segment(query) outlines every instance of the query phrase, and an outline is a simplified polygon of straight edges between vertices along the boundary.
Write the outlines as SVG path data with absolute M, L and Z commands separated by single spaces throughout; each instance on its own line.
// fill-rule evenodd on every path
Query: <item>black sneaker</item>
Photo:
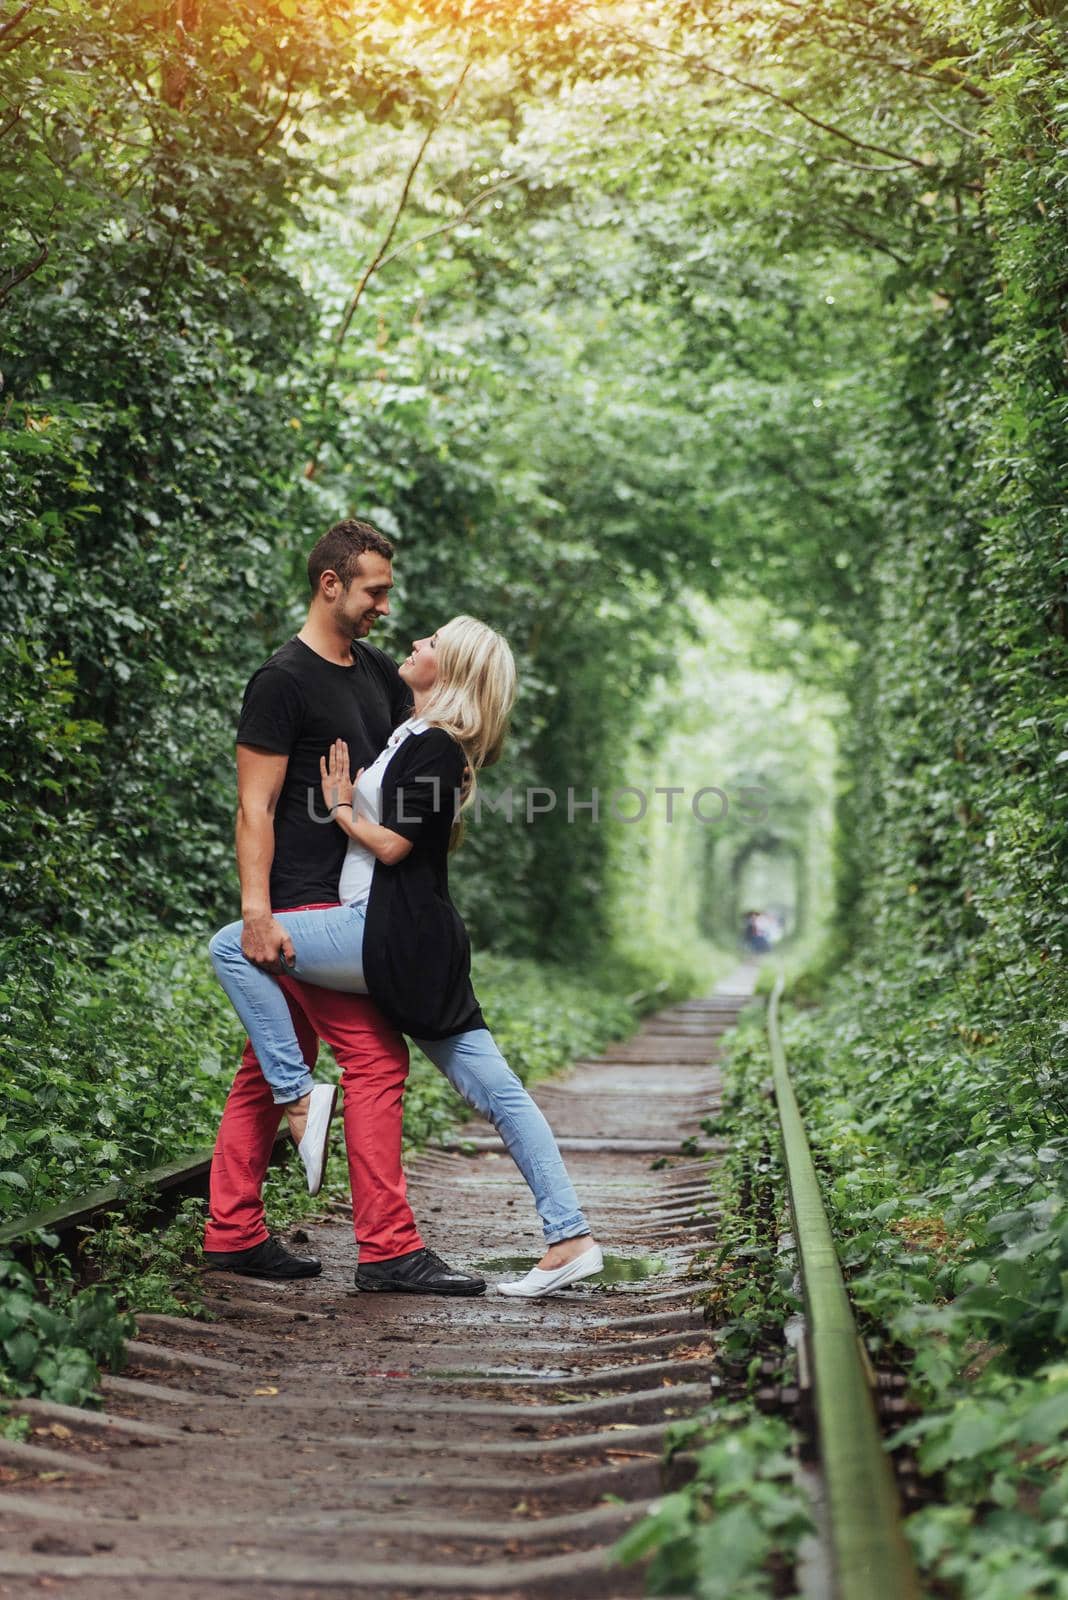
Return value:
M 387 1260 L 358 1264 L 355 1274 L 355 1286 L 361 1291 L 425 1293 L 459 1296 L 475 1296 L 483 1293 L 487 1285 L 484 1279 L 452 1268 L 430 1249 L 421 1249 Z
M 245 1250 L 226 1252 L 203 1250 L 204 1263 L 209 1269 L 227 1271 L 242 1275 L 272 1280 L 290 1280 L 316 1276 L 322 1272 L 322 1262 L 317 1258 L 296 1255 L 289 1251 L 271 1236 L 256 1246 Z

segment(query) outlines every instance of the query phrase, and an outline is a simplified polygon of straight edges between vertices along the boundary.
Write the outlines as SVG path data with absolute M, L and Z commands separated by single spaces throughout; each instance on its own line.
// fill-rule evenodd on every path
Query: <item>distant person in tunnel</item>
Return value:
M 751 953 L 758 954 L 767 953 L 771 947 L 769 920 L 765 913 L 751 909 L 745 915 L 744 940 L 746 947 Z
M 414 714 L 397 727 L 375 760 L 352 776 L 348 740 L 335 738 L 320 758 L 320 783 L 328 811 L 347 844 L 335 906 L 279 914 L 287 940 L 285 968 L 294 977 L 327 990 L 369 995 L 389 1021 L 410 1035 L 468 1102 L 493 1122 L 532 1190 L 548 1247 L 538 1264 L 521 1280 L 499 1284 L 502 1293 L 538 1297 L 600 1272 L 603 1264 L 545 1117 L 505 1061 L 486 1026 L 470 983 L 470 940 L 448 894 L 447 855 L 460 834 L 460 812 L 471 800 L 479 769 L 498 759 L 515 693 L 515 666 L 506 641 L 474 618 L 460 616 L 414 646 L 399 675 L 413 696 Z M 245 957 L 238 922 L 214 937 L 210 949 L 217 974 L 249 1032 L 253 1047 L 276 1104 L 284 1106 L 313 1190 L 319 1187 L 336 1089 L 313 1082 L 284 995 L 274 978 Z M 363 1266 L 362 1257 L 355 1282 L 362 1288 L 390 1287 L 390 1264 Z

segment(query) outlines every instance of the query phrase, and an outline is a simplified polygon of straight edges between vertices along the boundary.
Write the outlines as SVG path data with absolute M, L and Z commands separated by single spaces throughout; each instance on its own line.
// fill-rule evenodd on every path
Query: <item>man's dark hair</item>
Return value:
M 332 526 L 317 542 L 309 554 L 307 566 L 309 582 L 313 594 L 318 592 L 321 575 L 326 570 L 335 570 L 346 589 L 357 574 L 358 558 L 365 553 L 374 553 L 392 562 L 394 551 L 389 541 L 370 524 L 354 519 L 346 519 Z

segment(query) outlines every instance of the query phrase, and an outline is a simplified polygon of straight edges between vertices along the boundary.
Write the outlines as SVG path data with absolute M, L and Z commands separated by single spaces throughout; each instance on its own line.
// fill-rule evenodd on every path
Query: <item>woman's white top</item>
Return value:
M 422 718 L 412 717 L 395 729 L 386 746 L 371 765 L 364 769 L 353 791 L 353 815 L 363 817 L 377 825 L 381 820 L 381 788 L 386 768 L 400 743 L 409 736 L 426 731 L 428 725 Z M 343 904 L 366 905 L 369 898 L 376 858 L 369 848 L 350 838 L 340 874 L 338 897 Z

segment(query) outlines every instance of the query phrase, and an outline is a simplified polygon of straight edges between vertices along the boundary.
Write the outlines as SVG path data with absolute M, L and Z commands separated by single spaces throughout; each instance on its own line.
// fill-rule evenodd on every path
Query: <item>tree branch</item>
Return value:
M 0 25 L 0 41 L 13 31 L 32 9 L 37 0 L 27 0 L 10 19 Z
M 859 150 L 881 155 L 919 170 L 928 170 L 928 163 L 920 158 L 861 139 L 809 112 L 795 99 L 713 64 L 704 58 L 691 56 L 685 51 L 659 44 L 635 34 L 626 28 L 615 27 L 610 31 L 636 45 L 679 61 L 692 72 L 705 73 L 744 91 L 782 106 L 815 127 Z
M 850 235 L 869 245 L 873 249 L 888 256 L 898 265 L 906 268 L 912 265 L 910 261 L 896 252 L 893 248 L 882 239 L 856 224 L 836 214 L 829 219 Z
M 253 148 L 253 154 L 259 154 L 277 131 L 289 109 L 291 98 L 295 72 L 295 66 L 290 71 L 285 88 L 283 102 L 281 108 L 265 134 L 256 144 Z
M 43 25 L 38 25 L 22 35 L 13 39 L 3 46 L 2 53 L 8 53 L 12 52 L 26 43 L 31 39 L 43 33 L 44 29 Z
M 804 480 L 796 469 L 785 458 L 773 455 L 766 451 L 762 451 L 759 457 L 772 473 L 779 473 L 792 487 L 818 504 L 838 516 L 842 516 L 843 508 L 841 501 L 833 495 L 811 483 Z
M 915 55 L 915 66 L 861 50 L 850 43 L 849 50 L 850 59 L 865 60 L 906 76 L 916 77 L 955 90 L 961 90 L 983 105 L 991 104 L 991 95 L 970 80 L 962 68 L 949 64 L 942 64 L 937 72 L 923 70 L 935 66 L 938 57 L 919 53 Z M 915 30 L 915 20 L 899 16 L 904 30 L 896 33 L 876 26 L 870 12 L 860 12 L 856 15 L 824 16 L 819 20 L 828 31 L 822 37 L 818 24 L 814 36 L 830 50 L 841 49 L 830 36 L 835 30 L 844 31 L 848 40 L 857 32 L 865 33 L 893 48 L 909 50 L 911 46 L 910 29 Z M 795 11 L 803 17 L 805 29 L 811 26 L 811 6 L 808 0 L 802 4 L 787 0 L 779 0 L 779 4 Z
M 920 159 L 884 146 L 860 139 L 814 115 L 799 104 L 796 100 L 699 59 L 690 58 L 681 52 L 670 52 L 679 56 L 690 69 L 705 72 L 744 90 L 782 106 L 813 126 L 844 142 L 852 148 L 884 156 L 890 160 L 920 170 L 927 170 L 928 164 Z
M 383 257 L 379 263 L 380 269 L 409 249 L 425 241 L 448 232 L 464 222 L 487 200 L 499 191 L 513 186 L 523 180 L 517 175 L 506 179 L 503 179 L 483 190 L 475 197 L 457 214 L 442 224 L 404 241 L 388 254 Z
M 39 245 L 39 253 L 35 259 L 20 268 L 11 268 L 0 284 L 0 305 L 2 305 L 17 286 L 38 271 L 48 258 L 50 251 L 47 243 L 43 243 L 34 236 L 35 243 Z
M 853 161 L 846 157 L 818 150 L 791 136 L 768 129 L 760 124 L 747 121 L 741 121 L 733 125 L 755 133 L 770 140 L 785 144 L 801 151 L 814 159 L 866 173 L 883 174 L 912 169 L 909 163 L 901 162 L 890 165 L 875 165 Z
M 968 128 L 940 110 L 929 101 L 924 100 L 923 104 L 925 109 L 931 113 L 935 118 L 963 136 L 977 142 L 982 142 L 982 134 L 973 129 Z
M 451 109 L 465 80 L 471 64 L 469 59 L 465 64 L 443 109 L 428 129 L 407 172 L 398 202 L 386 233 L 376 253 L 367 266 L 348 305 L 334 337 L 335 349 L 344 340 L 370 278 L 380 267 L 394 237 L 407 203 L 413 183 L 433 136 Z
M 442 109 L 430 124 L 407 171 L 400 195 L 384 237 L 365 269 L 349 301 L 332 341 L 333 348 L 330 359 L 325 365 L 320 392 L 320 411 L 324 404 L 329 385 L 336 371 L 342 344 L 372 276 L 378 271 L 387 255 L 406 207 L 413 184 L 433 136 L 456 103 L 472 63 L 469 55 Z M 314 476 L 324 440 L 320 437 L 304 470 L 306 479 Z

